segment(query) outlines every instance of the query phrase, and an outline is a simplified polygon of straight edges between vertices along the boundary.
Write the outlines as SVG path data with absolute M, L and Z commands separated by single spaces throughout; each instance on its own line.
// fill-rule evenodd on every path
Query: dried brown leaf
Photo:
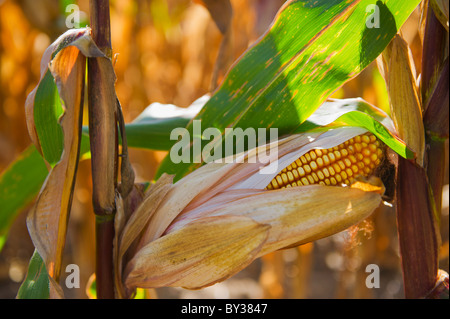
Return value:
M 68 216 L 71 205 L 79 152 L 79 145 L 81 137 L 81 126 L 84 82 L 85 66 L 85 58 L 76 47 L 69 46 L 58 53 L 51 63 L 51 70 L 58 85 L 65 112 L 61 119 L 61 124 L 64 134 L 64 151 L 61 159 L 50 172 L 39 194 L 35 205 L 28 215 L 27 224 L 33 242 L 46 264 L 48 272 L 51 277 L 58 278 L 61 270 L 61 263 L 62 251 L 64 247 Z
M 64 114 L 59 118 L 64 137 L 63 145 L 64 149 L 58 163 L 52 167 L 39 193 L 34 206 L 30 211 L 27 220 L 27 226 L 34 245 L 44 261 L 51 281 L 50 292 L 52 297 L 63 297 L 57 282 L 61 273 L 62 254 L 64 248 L 69 214 L 71 207 L 80 147 L 86 63 L 86 56 L 104 56 L 93 43 L 89 28 L 75 30 L 69 30 L 55 41 L 45 52 L 41 62 L 41 77 L 49 70 L 54 78 L 59 94 Z M 41 151 L 39 142 L 34 123 L 34 101 L 39 84 L 28 96 L 26 105 L 27 123 L 31 137 L 37 148 Z

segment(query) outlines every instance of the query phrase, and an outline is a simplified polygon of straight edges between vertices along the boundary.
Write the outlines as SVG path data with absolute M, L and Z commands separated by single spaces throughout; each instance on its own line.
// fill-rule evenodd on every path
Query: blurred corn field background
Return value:
M 197 291 L 174 288 L 165 288 L 149 291 L 149 296 L 163 298 L 403 298 L 403 288 L 394 207 L 382 206 L 369 219 L 347 231 L 306 245 L 269 254 L 256 261 L 240 273 L 222 283 Z M 126 123 L 132 121 L 152 102 L 169 103 L 185 107 L 210 90 L 211 80 L 222 37 L 221 33 L 205 8 L 194 1 L 186 0 L 111 0 L 111 30 L 117 79 L 116 92 L 122 105 Z M 24 111 L 25 98 L 39 81 L 40 61 L 44 50 L 66 29 L 67 5 L 76 3 L 81 11 L 81 28 L 88 24 L 89 4 L 87 0 L 0 0 L 0 174 L 31 143 L 27 130 Z M 64 289 L 66 298 L 88 298 L 85 288 L 95 266 L 94 218 L 91 200 L 91 175 L 90 161 L 80 161 L 63 265 L 77 263 L 81 272 L 81 289 Z M 29 206 L 16 218 L 0 256 L 0 298 L 14 298 L 27 270 L 29 261 L 34 249 L 27 230 L 25 221 Z M 231 46 L 231 60 L 235 60 L 266 30 L 284 0 L 234 0 Z M 334 98 L 359 97 L 383 109 L 390 108 L 385 83 L 374 62 L 358 76 L 333 94 Z M 138 181 L 150 181 L 167 152 L 131 149 L 130 156 Z M 402 27 L 401 32 L 411 48 L 418 74 L 421 66 L 422 42 L 420 36 L 420 13 L 418 8 Z M 442 243 L 439 268 L 448 272 L 448 165 L 447 161 L 441 227 Z M 380 268 L 380 289 L 368 289 L 365 285 L 367 264 L 377 264 Z M 448 161 L 448 143 L 446 149 Z

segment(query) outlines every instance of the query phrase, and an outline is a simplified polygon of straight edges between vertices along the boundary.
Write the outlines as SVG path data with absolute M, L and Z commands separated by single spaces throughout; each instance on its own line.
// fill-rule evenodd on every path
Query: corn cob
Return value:
M 327 185 L 348 185 L 359 175 L 367 177 L 373 174 L 381 162 L 384 156 L 384 144 L 380 141 L 371 133 L 368 133 L 352 138 L 341 144 L 329 149 L 314 149 L 308 152 L 303 155 L 280 172 L 268 185 L 266 189 L 270 190 L 283 188 L 316 184 Z

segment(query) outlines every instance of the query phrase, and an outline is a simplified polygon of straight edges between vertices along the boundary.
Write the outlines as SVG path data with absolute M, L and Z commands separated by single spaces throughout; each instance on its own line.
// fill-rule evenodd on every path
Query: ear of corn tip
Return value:
M 372 175 L 380 164 L 384 156 L 384 144 L 377 139 L 371 132 L 352 138 L 341 144 L 328 149 L 314 149 L 309 151 L 285 168 L 267 185 L 266 189 L 271 190 L 289 187 L 302 186 L 317 184 L 334 186 L 337 185 L 349 185 L 359 176 L 368 177 Z

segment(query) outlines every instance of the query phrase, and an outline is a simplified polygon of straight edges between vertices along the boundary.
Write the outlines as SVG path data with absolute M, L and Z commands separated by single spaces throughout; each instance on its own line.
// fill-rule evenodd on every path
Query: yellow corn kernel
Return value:
M 330 158 L 331 163 L 335 162 L 336 159 L 333 152 L 330 152 L 328 155 L 329 160 Z
M 372 133 L 367 133 L 355 137 L 337 146 L 327 149 L 315 149 L 306 153 L 294 162 L 281 171 L 269 184 L 265 189 L 272 190 L 288 187 L 303 186 L 314 184 L 329 185 L 339 185 L 352 183 L 357 176 L 361 175 L 367 177 L 373 174 L 384 158 L 385 150 L 385 146 Z
M 292 172 L 290 171 L 288 171 L 287 174 L 288 179 L 290 183 L 294 182 L 294 177 Z

